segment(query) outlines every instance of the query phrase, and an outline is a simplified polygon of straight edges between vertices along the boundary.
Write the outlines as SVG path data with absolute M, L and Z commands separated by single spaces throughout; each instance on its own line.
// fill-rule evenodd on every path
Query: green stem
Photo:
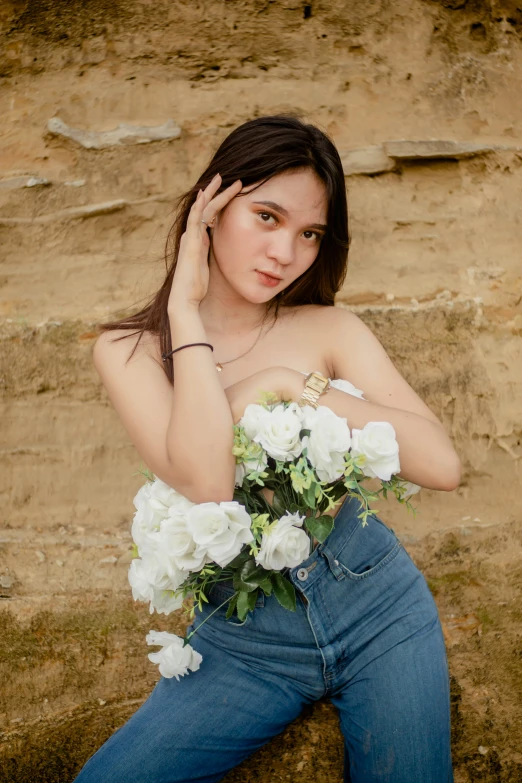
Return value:
M 184 639 L 184 647 L 188 642 L 189 640 L 210 617 L 216 612 L 220 609 L 237 595 L 239 593 L 235 593 L 228 598 L 208 615 L 206 619 Z

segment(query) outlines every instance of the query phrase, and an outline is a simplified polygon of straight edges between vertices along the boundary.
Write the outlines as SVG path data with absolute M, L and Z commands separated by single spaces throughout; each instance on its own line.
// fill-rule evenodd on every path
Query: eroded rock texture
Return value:
M 338 145 L 345 167 L 353 239 L 348 276 L 338 304 L 353 309 L 373 329 L 407 380 L 443 420 L 465 464 L 462 485 L 453 494 L 422 491 L 416 520 L 391 503 L 382 510 L 428 578 L 445 625 L 452 678 L 456 783 L 508 783 L 522 779 L 520 654 L 522 389 L 522 287 L 520 206 L 522 193 L 522 12 L 515 2 L 352 1 L 236 0 L 227 3 L 120 0 L 0 2 L 0 273 L 1 496 L 4 525 L 0 536 L 1 662 L 2 666 L 0 780 L 13 781 L 69 781 L 89 754 L 140 705 L 158 675 L 146 659 L 145 633 L 152 627 L 182 632 L 183 617 L 150 619 L 147 610 L 132 604 L 126 579 L 133 494 L 140 484 L 139 460 L 99 384 L 90 359 L 96 322 L 146 299 L 162 276 L 161 252 L 176 196 L 192 183 L 216 145 L 238 123 L 260 114 L 297 111 L 327 130 Z M 319 704 L 266 748 L 227 777 L 228 781 L 342 780 L 342 740 L 331 704 Z M 47 129 L 55 116 L 80 139 L 104 141 L 88 147 Z M 133 143 L 150 128 L 165 129 L 147 143 Z M 116 144 L 111 131 L 136 128 Z

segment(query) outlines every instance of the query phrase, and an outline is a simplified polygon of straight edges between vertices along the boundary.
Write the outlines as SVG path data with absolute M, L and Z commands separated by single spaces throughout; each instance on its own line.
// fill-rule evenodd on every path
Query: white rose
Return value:
M 160 562 L 160 559 L 154 554 L 148 553 L 141 558 L 136 558 L 131 562 L 129 572 L 129 579 L 133 578 L 137 584 L 142 584 L 145 579 L 152 587 L 160 589 L 168 589 L 173 590 L 177 588 L 185 575 L 181 577 L 175 573 L 169 574 L 165 563 Z
M 183 646 L 183 639 L 173 634 L 165 632 L 159 632 L 151 630 L 146 637 L 147 645 L 158 645 L 162 647 L 160 651 L 148 654 L 148 658 L 152 663 L 159 664 L 159 671 L 162 676 L 166 678 L 176 677 L 179 682 L 179 677 L 186 675 L 189 671 L 195 671 L 199 669 L 202 659 L 202 655 L 192 648 L 190 644 Z
M 181 608 L 183 601 L 183 597 L 180 595 L 176 595 L 172 590 L 164 590 L 154 589 L 154 595 L 149 608 L 151 614 L 155 611 L 158 613 L 167 615 Z
M 193 504 L 187 499 L 156 476 L 152 482 L 148 482 L 139 490 L 134 499 L 134 504 L 137 510 L 148 510 L 149 514 L 153 515 L 155 511 L 159 516 L 165 515 L 171 506 L 179 506 L 186 509 Z
M 149 602 L 153 599 L 154 589 L 149 579 L 149 575 L 140 558 L 136 558 L 131 561 L 129 569 L 128 576 L 129 582 L 131 586 L 133 599 L 137 601 Z
M 244 507 L 236 501 L 220 502 L 220 504 L 209 502 L 195 505 L 189 512 L 187 516 L 187 525 L 194 540 L 200 550 L 207 553 L 211 559 L 223 568 L 234 559 L 240 552 L 244 544 L 252 541 L 251 520 Z
M 263 534 L 259 552 L 255 559 L 257 564 L 268 570 L 281 570 L 286 567 L 292 568 L 298 565 L 306 559 L 310 552 L 310 540 L 306 532 L 302 528 L 305 517 L 288 513 L 275 522 L 271 524 Z
M 335 379 L 331 381 L 331 386 L 335 388 L 344 392 L 363 399 L 364 392 L 358 389 L 350 382 L 346 380 L 342 379 Z
M 258 433 L 254 438 L 271 457 L 278 460 L 289 461 L 300 455 L 303 447 L 299 435 L 302 425 L 303 416 L 301 407 L 296 403 L 292 403 L 287 407 L 278 404 L 270 412 L 268 417 L 262 419 Z
M 310 436 L 303 436 L 303 447 L 307 447 L 307 458 L 314 468 L 320 480 L 329 483 L 341 477 L 344 472 L 344 457 L 351 447 L 351 437 L 346 418 L 339 417 L 330 409 L 324 406 L 320 406 L 316 409 L 307 405 L 304 409 L 303 429 L 311 429 Z
M 159 561 L 163 563 L 166 571 L 170 574 L 171 570 L 175 573 L 180 569 L 185 572 L 199 572 L 203 566 L 210 561 L 205 550 L 200 548 L 194 540 L 192 533 L 189 527 L 187 514 L 171 511 L 168 518 L 162 522 L 161 529 L 157 535 L 158 545 L 156 555 Z
M 149 482 L 140 488 L 133 501 L 136 509 L 134 516 L 131 530 L 133 539 L 136 544 L 141 556 L 146 551 L 150 549 L 154 549 L 154 545 L 155 534 L 159 531 L 162 520 L 167 517 L 168 508 L 154 497 L 152 491 L 153 484 Z
M 149 482 L 140 488 L 133 501 L 136 509 L 132 526 L 132 537 L 137 546 L 140 556 L 149 551 L 154 551 L 157 546 L 157 534 L 160 529 L 162 522 L 174 508 L 180 511 L 187 511 L 194 504 L 162 481 L 156 478 L 153 482 Z
M 155 556 L 149 555 L 142 558 L 136 558 L 130 564 L 128 576 L 132 590 L 133 600 L 149 602 L 149 609 L 151 614 L 154 610 L 167 614 L 180 608 L 183 598 L 179 596 L 174 596 L 174 591 L 180 587 L 187 574 L 172 569 L 168 572 Z
M 245 433 L 250 440 L 253 440 L 262 427 L 262 423 L 265 418 L 270 415 L 270 411 L 261 405 L 252 403 L 246 406 L 244 413 L 239 422 L 239 425 L 243 427 Z
M 155 552 L 157 548 L 158 539 L 160 527 L 160 522 L 154 525 L 150 526 L 145 523 L 142 517 L 138 511 L 134 517 L 132 524 L 131 531 L 132 538 L 137 547 L 140 556 Z
M 151 486 L 151 491 L 153 496 L 167 507 L 174 503 L 176 498 L 179 494 L 177 491 L 155 476 Z
M 366 463 L 361 467 L 365 476 L 378 478 L 382 480 L 389 481 L 392 475 L 400 472 L 399 450 L 395 430 L 391 423 L 384 421 L 378 422 L 368 422 L 362 430 L 352 429 L 352 445 L 351 454 L 355 456 L 362 453 L 366 458 Z

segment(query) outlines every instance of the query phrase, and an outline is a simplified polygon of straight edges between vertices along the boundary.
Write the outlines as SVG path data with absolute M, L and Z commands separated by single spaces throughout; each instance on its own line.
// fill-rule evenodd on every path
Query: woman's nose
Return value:
M 286 265 L 290 263 L 294 260 L 295 254 L 294 243 L 293 238 L 284 232 L 278 232 L 278 236 L 272 236 L 272 240 L 268 248 L 267 256 L 276 260 L 281 264 Z

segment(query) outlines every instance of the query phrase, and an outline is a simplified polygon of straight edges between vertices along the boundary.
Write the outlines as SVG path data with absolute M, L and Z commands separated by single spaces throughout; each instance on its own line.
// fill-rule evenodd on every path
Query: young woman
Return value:
M 94 361 L 108 394 L 140 455 L 155 475 L 196 503 L 232 500 L 234 490 L 233 425 L 261 390 L 272 390 L 283 400 L 300 400 L 306 372 L 315 371 L 333 379 L 346 379 L 364 392 L 364 399 L 330 387 L 320 400 L 353 427 L 362 428 L 368 421 L 390 421 L 397 432 L 402 478 L 431 489 L 451 491 L 460 483 L 460 461 L 440 421 L 401 376 L 370 329 L 355 314 L 332 305 L 346 273 L 349 240 L 345 184 L 340 158 L 332 142 L 318 128 L 291 117 L 270 115 L 242 124 L 225 139 L 193 189 L 183 198 L 171 236 L 167 277 L 150 304 L 137 315 L 107 326 L 95 345 Z M 451 783 L 449 688 L 446 654 L 437 610 L 425 580 L 391 529 L 374 515 L 362 529 L 358 502 L 345 496 L 334 510 L 335 529 L 304 563 L 286 574 L 298 591 L 297 611 L 293 614 L 263 594 L 245 622 L 225 618 L 226 607 L 214 614 L 190 640 L 204 658 L 198 673 L 178 679 L 161 679 L 139 711 L 89 760 L 77 779 L 78 783 L 212 783 L 288 726 L 307 704 L 328 697 L 338 709 L 345 745 L 345 780 L 354 783 Z M 212 590 L 209 607 L 195 615 L 194 629 L 234 590 L 224 582 Z

